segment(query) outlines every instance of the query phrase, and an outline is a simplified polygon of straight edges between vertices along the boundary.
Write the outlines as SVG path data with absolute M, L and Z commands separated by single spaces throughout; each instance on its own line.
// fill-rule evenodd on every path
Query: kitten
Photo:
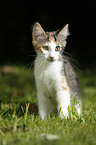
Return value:
M 62 54 L 64 50 L 65 49 L 67 36 L 69 35 L 68 28 L 68 24 L 58 33 L 57 31 L 49 32 L 45 32 L 41 26 L 37 21 L 34 25 L 32 35 L 33 40 L 32 42 L 36 52 L 37 52 L 37 56 L 34 65 L 35 65 L 34 72 L 36 84 L 37 92 L 38 104 L 39 114 L 42 119 L 46 118 L 48 115 L 48 114 L 53 112 L 57 109 L 60 114 L 60 118 L 67 117 L 68 115 L 68 106 L 71 106 L 71 98 L 76 92 L 80 103 L 80 96 L 78 84 L 76 75 L 72 67 L 69 63 L 69 62 L 64 60 L 64 56 Z M 79 116 L 80 114 L 80 108 L 79 102 L 76 106 Z

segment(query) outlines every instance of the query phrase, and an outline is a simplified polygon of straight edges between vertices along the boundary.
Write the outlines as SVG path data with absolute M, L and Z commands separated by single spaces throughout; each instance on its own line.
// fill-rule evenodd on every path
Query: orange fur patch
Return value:
M 54 41 L 55 42 L 54 36 L 53 38 L 50 34 L 49 38 L 49 42 Z
M 36 41 L 34 41 L 32 42 L 34 47 L 36 51 L 40 49 L 41 45 L 39 43 L 38 45 Z
M 65 90 L 69 91 L 69 87 L 67 83 L 66 77 L 64 75 L 62 78 L 62 89 Z
M 35 47 L 35 50 L 39 50 L 41 48 L 39 47 Z

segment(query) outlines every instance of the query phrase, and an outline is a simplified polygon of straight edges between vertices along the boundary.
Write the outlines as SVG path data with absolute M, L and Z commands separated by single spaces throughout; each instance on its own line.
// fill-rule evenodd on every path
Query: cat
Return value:
M 45 32 L 41 26 L 38 22 L 36 22 L 33 27 L 32 36 L 32 42 L 34 47 L 37 54 L 37 56 L 34 62 L 34 73 L 37 91 L 38 106 L 39 114 L 42 119 L 46 118 L 46 117 L 57 109 L 59 114 L 60 118 L 68 117 L 69 115 L 68 106 L 71 106 L 71 99 L 74 94 L 77 93 L 76 96 L 78 96 L 79 103 L 75 106 L 77 109 L 79 116 L 81 112 L 81 106 L 80 93 L 77 78 L 76 74 L 72 67 L 70 63 L 64 59 L 63 53 L 67 42 L 66 41 L 67 37 L 69 34 L 68 28 L 68 24 L 64 26 L 64 27 L 60 32 L 56 31 L 50 32 Z

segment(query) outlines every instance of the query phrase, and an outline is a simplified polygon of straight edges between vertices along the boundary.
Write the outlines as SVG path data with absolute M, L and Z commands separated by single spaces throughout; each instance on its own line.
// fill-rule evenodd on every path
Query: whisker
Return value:
M 24 70 L 31 64 L 35 63 L 33 61 L 29 63 L 22 69 Z
M 34 63 L 34 62 L 38 61 L 36 62 L 41 62 L 39 61 L 45 58 L 40 58 L 32 62 L 32 64 L 30 66 L 29 70 L 31 70 L 32 66 Z
M 69 50 L 70 49 L 69 44 L 71 47 L 71 43 L 67 42 L 67 46 Z
M 35 56 L 36 58 L 37 54 L 33 55 L 34 54 L 28 54 L 28 56 Z M 45 55 L 40 55 L 40 57 L 43 56 Z
M 47 62 L 48 62 L 45 58 L 44 67 L 46 63 Z
M 38 55 L 34 55 L 28 54 L 28 56 L 35 56 L 36 57 Z
M 35 63 L 36 62 L 37 63 L 37 67 L 41 65 L 42 61 L 46 58 L 42 57 L 38 57 L 34 62 Z
M 21 49 L 22 51 L 29 52 L 36 52 L 33 50 L 29 50 L 22 48 Z
M 61 56 L 66 59 L 67 57 L 67 59 L 72 61 L 76 63 L 78 63 L 76 60 L 68 56 Z
M 71 65 L 77 69 L 77 70 L 81 72 L 79 68 L 77 66 L 65 59 L 62 59 L 63 61 Z
M 23 70 L 27 68 L 29 66 L 30 66 L 29 69 L 30 71 L 32 67 L 34 63 L 34 62 L 38 62 L 43 59 L 45 58 L 43 57 L 41 57 L 39 58 L 34 61 L 32 61 L 26 65 L 23 69 Z
M 41 58 L 37 58 L 34 62 L 38 62 L 43 59 L 44 59 L 42 56 Z
M 30 66 L 29 68 L 29 72 L 30 71 L 34 63 L 34 61 L 33 61 Z
M 40 68 L 41 67 L 45 60 L 45 57 L 40 64 L 39 67 Z
M 65 51 L 64 50 L 63 54 L 66 54 L 70 56 L 71 57 L 73 56 L 69 53 Z

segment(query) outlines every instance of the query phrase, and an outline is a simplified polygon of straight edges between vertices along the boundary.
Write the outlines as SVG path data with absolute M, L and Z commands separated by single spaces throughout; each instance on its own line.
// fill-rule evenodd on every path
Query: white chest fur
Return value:
M 68 110 L 67 108 L 70 104 L 70 96 L 69 91 L 64 90 L 63 91 L 61 86 L 62 78 L 62 74 L 63 62 L 61 61 L 48 62 L 42 63 L 42 58 L 40 62 L 40 60 L 37 55 L 37 57 L 35 63 L 34 73 L 35 77 L 36 84 L 37 88 L 37 94 L 39 110 L 39 113 L 42 118 L 45 118 L 48 114 L 49 113 L 53 112 L 53 110 L 57 108 L 59 111 L 61 107 L 62 108 L 60 113 L 60 117 L 67 116 L 68 116 Z M 49 99 L 50 98 L 52 99 Z
M 57 108 L 59 112 L 60 108 L 61 109 L 60 113 L 60 117 L 63 118 L 64 116 L 67 117 L 68 115 L 68 106 L 70 106 L 70 92 L 69 90 L 65 88 L 64 90 L 62 87 L 62 76 L 64 76 L 64 74 L 62 74 L 63 64 L 63 62 L 61 61 L 48 62 L 45 60 L 41 59 L 37 56 L 36 60 L 35 61 L 35 65 L 34 72 L 36 84 L 37 90 L 38 105 L 39 109 L 39 114 L 42 119 L 49 115 L 48 114 L 52 112 Z M 80 112 L 79 110 L 78 113 Z
M 63 63 L 59 61 L 50 62 L 46 62 L 41 65 L 39 65 L 43 62 L 39 61 L 39 62 L 37 61 L 35 64 L 35 72 L 34 70 L 35 77 L 37 88 L 37 90 L 41 90 L 46 93 L 51 92 L 53 94 L 51 90 L 54 90 L 54 86 L 55 88 L 57 84 L 61 82 L 62 77 L 61 70 L 62 72 Z M 36 58 L 38 59 L 38 57 Z

